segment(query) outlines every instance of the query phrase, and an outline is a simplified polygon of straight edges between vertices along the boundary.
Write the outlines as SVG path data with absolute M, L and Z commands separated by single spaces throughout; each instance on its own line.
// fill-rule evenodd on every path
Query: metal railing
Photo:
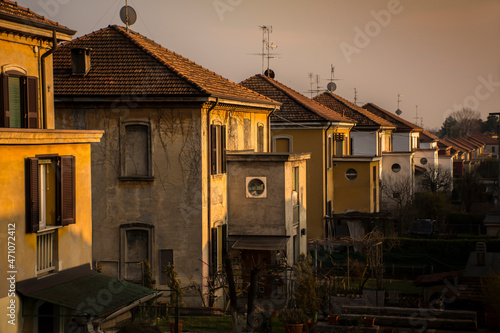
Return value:
M 49 272 L 55 269 L 54 250 L 54 240 L 55 230 L 51 230 L 49 231 L 37 234 L 37 274 Z

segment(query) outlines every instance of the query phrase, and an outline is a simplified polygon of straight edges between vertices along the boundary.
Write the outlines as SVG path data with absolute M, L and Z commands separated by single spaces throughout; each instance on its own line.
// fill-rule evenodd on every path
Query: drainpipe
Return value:
M 274 106 L 273 110 L 271 112 L 267 117 L 268 135 L 268 152 L 271 152 L 272 148 L 271 139 L 272 141 L 271 124 L 270 118 L 273 113 L 274 113 L 277 108 L 277 106 Z
M 47 127 L 47 112 L 48 106 L 47 108 L 46 93 L 46 76 L 45 59 L 54 52 L 57 47 L 56 31 L 54 29 L 53 32 L 53 45 L 51 49 L 44 53 L 41 57 L 41 74 L 42 96 L 42 108 L 43 112 L 42 119 L 42 128 L 46 129 Z
M 217 96 L 215 104 L 211 106 L 207 112 L 206 127 L 207 125 L 207 162 L 208 162 L 207 166 L 208 170 L 207 179 L 207 211 L 208 219 L 207 228 L 209 243 L 211 247 L 212 242 L 211 237 L 211 175 L 212 177 L 211 170 L 211 133 L 210 118 L 210 114 L 213 109 L 218 106 L 219 102 L 219 98 Z M 211 262 L 212 264 L 212 252 L 209 248 L 209 274 L 211 273 L 212 267 Z
M 324 140 L 325 160 L 325 173 L 324 171 L 325 179 L 325 198 L 324 202 L 325 206 L 325 217 L 326 215 L 326 210 L 328 202 L 328 158 L 331 158 L 331 156 L 327 156 L 328 154 L 328 135 L 327 133 L 332 124 L 331 120 L 328 126 L 325 131 Z M 329 235 L 325 235 L 326 238 Z M 333 141 L 332 144 L 333 146 Z M 326 219 L 325 222 L 326 224 Z

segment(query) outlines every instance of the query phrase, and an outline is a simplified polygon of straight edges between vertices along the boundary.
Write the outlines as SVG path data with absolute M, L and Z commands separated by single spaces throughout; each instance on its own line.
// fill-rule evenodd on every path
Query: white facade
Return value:
M 431 165 L 432 165 L 436 167 L 439 165 L 438 149 L 418 149 L 414 151 L 415 155 L 414 159 L 415 165 L 426 168 L 427 167 Z
M 396 193 L 403 184 L 408 181 L 412 191 L 413 191 L 415 183 L 414 174 L 414 152 L 384 152 L 382 155 L 382 160 L 381 185 L 386 188 L 393 189 Z M 381 201 L 386 204 L 391 202 L 391 200 L 387 200 L 387 191 L 381 191 Z

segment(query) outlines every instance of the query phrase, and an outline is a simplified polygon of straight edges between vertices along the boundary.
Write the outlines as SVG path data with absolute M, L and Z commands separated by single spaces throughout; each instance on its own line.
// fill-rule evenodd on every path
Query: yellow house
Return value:
M 256 75 L 240 83 L 244 86 L 277 101 L 282 103 L 280 110 L 274 112 L 271 118 L 272 126 L 272 151 L 277 152 L 311 152 L 311 158 L 308 163 L 308 173 L 307 188 L 308 196 L 307 219 L 307 226 L 308 240 L 321 239 L 327 236 L 329 228 L 324 216 L 332 216 L 337 201 L 335 191 L 335 170 L 333 158 L 345 156 L 350 154 L 350 131 L 356 122 L 347 117 L 337 113 L 297 92 L 277 81 L 264 75 Z
M 145 260 L 149 261 L 157 289 L 168 289 L 168 278 L 164 268 L 169 263 L 174 263 L 182 282 L 198 284 L 208 303 L 218 301 L 209 282 L 217 279 L 226 247 L 227 229 L 231 230 L 231 221 L 228 215 L 228 170 L 226 162 L 230 154 L 239 151 L 262 154 L 270 152 L 270 114 L 279 108 L 279 103 L 234 83 L 157 44 L 151 40 L 133 31 L 117 26 L 109 26 L 64 44 L 56 50 L 54 62 L 57 128 L 103 129 L 105 133 L 102 142 L 92 145 L 93 211 L 93 260 L 101 264 L 106 274 L 132 281 L 141 281 Z M 192 305 L 202 305 L 199 292 L 185 291 L 185 302 Z M 260 176 L 258 170 L 249 176 Z
M 99 142 L 103 131 L 59 130 L 54 128 L 52 56 L 60 41 L 70 41 L 75 31 L 51 21 L 13 2 L 0 1 L 0 218 L 3 228 L 0 232 L 2 271 L 0 275 L 0 306 L 3 310 L 0 322 L 0 332 L 62 332 L 78 325 L 71 317 L 78 313 L 88 315 L 85 320 L 81 317 L 82 324 L 98 327 L 100 322 L 114 314 L 116 309 L 135 299 L 112 295 L 111 291 L 135 290 L 137 298 L 147 299 L 156 295 L 151 290 L 139 286 L 130 288 L 90 270 L 92 255 L 91 144 Z M 105 293 L 113 297 L 103 305 L 99 297 Z M 97 308 L 89 309 L 92 300 Z

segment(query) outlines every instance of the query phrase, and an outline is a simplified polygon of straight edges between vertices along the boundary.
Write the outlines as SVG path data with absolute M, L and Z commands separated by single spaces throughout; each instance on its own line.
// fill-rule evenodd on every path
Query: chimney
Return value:
M 486 245 L 486 243 L 484 242 L 477 242 L 476 245 L 476 252 L 477 262 L 477 266 L 485 266 Z
M 85 75 L 89 72 L 91 65 L 90 61 L 90 57 L 91 49 L 89 48 L 71 48 L 72 75 Z

